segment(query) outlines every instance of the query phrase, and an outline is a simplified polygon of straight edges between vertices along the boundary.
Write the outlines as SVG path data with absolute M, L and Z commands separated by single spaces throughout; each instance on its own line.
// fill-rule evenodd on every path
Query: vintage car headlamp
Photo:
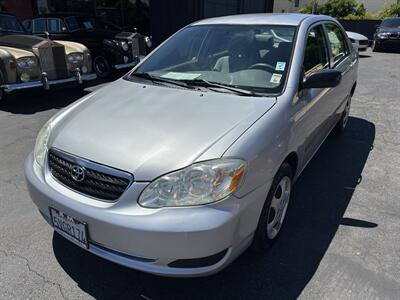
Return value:
M 125 41 L 120 41 L 119 44 L 124 51 L 128 51 L 129 47 L 128 43 Z
M 378 38 L 383 39 L 388 39 L 389 38 L 389 34 L 384 32 L 383 33 L 379 33 L 377 34 Z
M 83 53 L 71 53 L 67 55 L 67 59 L 69 63 L 79 63 L 83 61 Z
M 221 200 L 236 191 L 244 177 L 246 166 L 246 162 L 240 159 L 230 158 L 223 158 L 197 163 L 180 170 L 170 173 L 159 178 L 152 182 L 144 189 L 139 198 L 138 202 L 141 206 L 149 208 L 154 208 L 184 206 L 194 206 L 207 204 Z
M 52 128 L 52 119 L 50 119 L 41 129 L 38 134 L 36 140 L 34 151 L 34 155 L 35 159 L 39 166 L 43 168 L 46 155 L 48 149 L 47 146 L 50 135 Z
M 26 82 L 30 81 L 31 78 L 29 74 L 24 72 L 20 75 L 20 79 L 22 82 Z
M 19 68 L 27 69 L 29 68 L 33 68 L 37 67 L 37 60 L 33 57 L 24 57 L 17 59 L 17 64 Z

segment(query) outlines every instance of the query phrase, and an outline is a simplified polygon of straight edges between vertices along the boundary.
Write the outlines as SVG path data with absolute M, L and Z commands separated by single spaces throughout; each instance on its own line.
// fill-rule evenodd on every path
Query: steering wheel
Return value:
M 266 63 L 257 63 L 252 65 L 247 69 L 259 69 L 269 71 L 273 71 L 268 73 L 274 73 L 276 68 L 271 65 Z

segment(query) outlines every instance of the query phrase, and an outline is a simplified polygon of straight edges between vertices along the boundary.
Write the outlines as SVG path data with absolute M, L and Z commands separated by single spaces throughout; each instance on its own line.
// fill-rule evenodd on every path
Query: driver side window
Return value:
M 327 46 L 322 25 L 317 25 L 310 30 L 307 37 L 306 49 L 305 52 L 303 65 L 306 77 L 319 70 L 329 67 L 329 61 L 328 57 Z

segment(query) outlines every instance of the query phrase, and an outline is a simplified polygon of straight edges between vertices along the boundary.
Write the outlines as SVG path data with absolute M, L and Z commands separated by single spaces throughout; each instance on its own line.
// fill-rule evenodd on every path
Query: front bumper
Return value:
M 29 154 L 25 162 L 25 175 L 31 197 L 45 219 L 50 223 L 49 207 L 53 207 L 79 220 L 88 224 L 89 252 L 121 265 L 147 272 L 160 275 L 176 277 L 188 277 L 209 275 L 217 272 L 225 267 L 244 251 L 251 242 L 258 220 L 265 197 L 265 188 L 259 188 L 240 199 L 232 196 L 228 199 L 212 205 L 180 208 L 147 209 L 139 206 L 136 200 L 147 183 L 134 182 L 116 203 L 104 202 L 86 197 L 71 190 L 57 182 L 47 170 L 42 171 L 34 161 L 33 154 Z M 220 253 L 224 254 L 210 265 L 191 267 L 171 267 L 172 262 L 202 260 Z
M 400 50 L 400 39 L 376 39 L 375 41 L 377 46 L 378 45 L 381 48 L 385 49 Z
M 0 86 L 4 91 L 4 92 L 8 93 L 21 90 L 33 88 L 37 88 L 42 87 L 40 88 L 48 89 L 52 86 L 70 83 L 76 83 L 80 84 L 84 82 L 96 79 L 97 77 L 95 73 L 90 73 L 86 74 L 79 74 L 68 78 L 55 80 L 48 80 L 46 76 L 43 76 L 41 80 L 19 83 L 5 84 Z

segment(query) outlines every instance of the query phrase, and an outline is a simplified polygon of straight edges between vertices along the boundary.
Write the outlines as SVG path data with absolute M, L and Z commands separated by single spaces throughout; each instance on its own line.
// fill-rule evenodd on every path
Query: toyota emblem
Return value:
M 85 172 L 86 174 L 85 168 L 77 165 L 74 165 L 71 169 L 70 173 L 73 180 L 77 182 L 81 182 L 85 179 L 86 175 Z

